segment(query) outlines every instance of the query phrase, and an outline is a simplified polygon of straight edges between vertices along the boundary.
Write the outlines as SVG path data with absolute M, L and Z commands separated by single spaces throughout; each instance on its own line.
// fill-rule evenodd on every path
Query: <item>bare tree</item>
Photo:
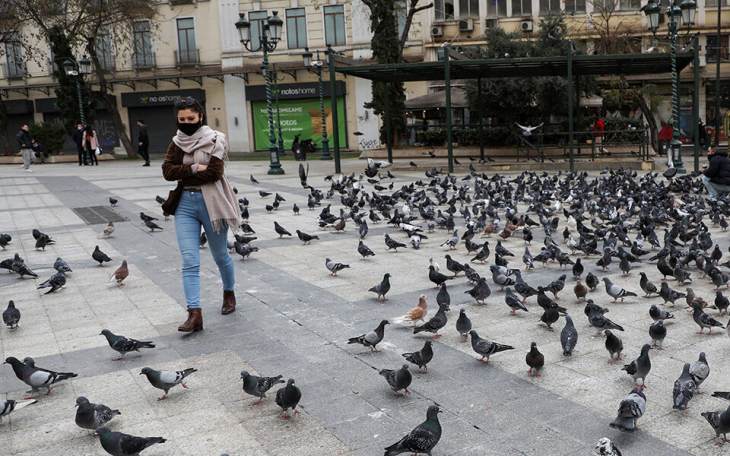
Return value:
M 596 54 L 615 54 L 641 52 L 641 43 L 634 38 L 636 32 L 640 32 L 637 28 L 633 17 L 620 14 L 620 0 L 593 0 L 591 3 L 593 7 L 593 13 L 587 16 L 587 25 L 588 31 L 594 33 L 597 37 L 594 41 L 594 49 Z
M 402 60 L 405 47 L 413 20 L 414 17 L 418 12 L 426 10 L 433 7 L 433 3 L 429 3 L 418 7 L 420 0 L 408 0 L 409 4 L 405 21 L 405 25 L 400 38 L 399 49 L 399 53 Z

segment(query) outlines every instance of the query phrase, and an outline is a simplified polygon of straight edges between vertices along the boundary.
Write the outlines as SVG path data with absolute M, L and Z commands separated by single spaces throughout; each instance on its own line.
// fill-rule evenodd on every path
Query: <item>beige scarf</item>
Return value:
M 179 130 L 172 141 L 183 151 L 183 164 L 194 164 L 209 165 L 211 155 L 221 160 L 226 160 L 228 150 L 225 135 L 204 125 L 191 136 L 186 135 Z M 224 174 L 218 181 L 201 185 L 202 195 L 214 230 L 218 232 L 226 226 L 231 227 L 235 230 L 241 222 L 240 210 L 230 184 Z

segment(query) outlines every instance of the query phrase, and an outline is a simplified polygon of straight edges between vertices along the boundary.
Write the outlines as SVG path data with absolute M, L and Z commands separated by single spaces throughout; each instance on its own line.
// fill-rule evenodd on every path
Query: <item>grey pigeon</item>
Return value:
M 696 391 L 697 386 L 689 372 L 690 368 L 690 363 L 685 363 L 680 377 L 674 382 L 673 391 L 673 408 L 676 409 L 683 410 L 687 409 L 688 403 L 693 397 Z
M 412 381 L 412 376 L 408 369 L 408 365 L 404 364 L 399 370 L 383 369 L 379 371 L 379 375 L 383 376 L 394 392 L 404 391 L 404 394 L 410 394 L 408 388 Z
M 730 433 L 730 405 L 726 410 L 722 411 L 702 412 L 701 414 L 712 427 L 716 434 L 716 438 L 723 436 L 721 443 L 727 442 L 727 433 Z
M 719 327 L 725 330 L 725 326 L 723 324 L 704 312 L 699 304 L 695 302 L 692 307 L 693 307 L 693 319 L 700 328 L 699 334 L 703 333 L 704 328 L 709 328 L 709 333 L 710 335 L 713 327 Z
M 436 302 L 439 307 L 443 307 L 446 312 L 450 311 L 450 305 L 451 301 L 449 292 L 448 291 L 446 283 L 442 283 L 438 292 L 436 296 Z
M 2 423 L 2 418 L 9 415 L 15 411 L 19 410 L 33 404 L 38 401 L 35 399 L 28 400 L 20 400 L 22 401 L 8 400 L 0 401 L 0 423 Z
M 272 388 L 276 384 L 285 382 L 282 379 L 282 374 L 274 377 L 261 377 L 252 375 L 243 369 L 240 374 L 243 384 L 243 391 L 248 394 L 260 398 L 255 404 L 260 404 L 265 397 L 265 393 Z
M 378 326 L 372 331 L 368 333 L 355 337 L 348 339 L 348 344 L 360 344 L 371 349 L 371 351 L 377 351 L 377 344 L 383 340 L 384 336 L 384 331 L 385 325 L 389 324 L 388 320 L 381 320 Z
M 84 429 L 95 430 L 103 426 L 110 421 L 116 416 L 122 413 L 118 410 L 114 410 L 103 404 L 98 404 L 92 403 L 85 397 L 81 396 L 76 399 L 76 409 L 75 423 L 80 427 Z
M 505 290 L 505 296 L 504 298 L 507 305 L 511 310 L 511 315 L 515 315 L 517 310 L 521 310 L 527 312 L 528 310 L 514 292 L 508 286 Z
M 654 303 L 650 308 L 649 313 L 650 317 L 655 321 L 662 320 L 673 319 L 674 315 L 666 310 L 658 308 Z
M 98 245 L 97 245 L 92 253 L 92 258 L 99 263 L 100 266 L 103 266 L 103 263 L 112 261 L 112 259 L 102 251 L 100 250 Z
M 676 300 L 687 296 L 685 294 L 677 291 L 670 288 L 666 282 L 662 282 L 659 294 L 662 298 L 665 304 L 670 301 L 674 305 Z
M 637 296 L 636 293 L 631 292 L 624 289 L 617 285 L 613 284 L 609 278 L 603 278 L 604 283 L 607 294 L 612 297 L 614 301 L 620 299 L 623 303 L 624 297 Z
M 605 346 L 606 349 L 609 353 L 610 357 L 609 363 L 614 363 L 614 355 L 616 355 L 615 359 L 620 360 L 623 349 L 623 345 L 622 341 L 618 336 L 614 334 L 609 330 L 605 330 L 604 333 L 606 337 Z
M 645 292 L 645 298 L 653 294 L 657 294 L 658 290 L 656 286 L 651 282 L 648 279 L 644 272 L 640 272 L 640 276 L 641 276 L 639 284 L 641 289 Z
M 641 354 L 633 361 L 629 364 L 625 365 L 622 369 L 632 376 L 637 385 L 644 385 L 646 376 L 648 375 L 651 369 L 651 361 L 649 355 L 649 351 L 652 347 L 648 344 L 644 344 L 641 350 Z M 639 379 L 641 379 L 641 384 L 637 383 Z
M 416 352 L 404 353 L 402 355 L 407 361 L 412 363 L 416 365 L 420 368 L 427 370 L 427 364 L 432 360 L 433 356 L 432 341 L 427 340 L 421 350 Z
M 278 222 L 274 221 L 274 229 L 275 231 L 279 236 L 281 238 L 286 235 L 291 237 L 291 233 L 281 226 Z
M 661 349 L 662 345 L 667 333 L 667 329 L 664 325 L 662 320 L 659 320 L 650 325 L 649 330 L 649 334 L 652 340 L 652 347 Z
M 166 439 L 159 437 L 139 437 L 119 432 L 113 432 L 107 428 L 102 427 L 97 430 L 102 448 L 109 454 L 113 456 L 138 456 L 140 452 L 153 445 L 166 442 Z
M 533 376 L 540 377 L 540 371 L 544 365 L 544 355 L 538 350 L 536 342 L 532 342 L 530 351 L 527 354 L 525 359 L 528 366 L 528 376 L 532 377 Z
M 198 370 L 194 368 L 188 368 L 181 371 L 158 371 L 148 367 L 144 367 L 141 371 L 139 375 L 145 375 L 152 386 L 164 391 L 164 395 L 157 400 L 162 400 L 166 399 L 170 389 L 179 384 L 186 389 L 188 388 L 184 381 L 186 377 L 187 377 Z
M 700 385 L 704 382 L 709 375 L 710 371 L 710 368 L 708 363 L 704 351 L 699 354 L 698 360 L 691 363 L 690 366 L 689 372 L 695 382 L 695 383 L 699 390 Z
M 589 324 L 600 332 L 604 330 L 613 330 L 624 331 L 623 327 L 613 322 L 609 319 L 601 312 L 594 312 L 589 315 L 588 320 Z
M 372 287 L 367 291 L 377 293 L 377 300 L 384 301 L 386 295 L 389 291 L 391 287 L 389 280 L 391 276 L 390 273 L 385 273 L 380 283 Z
M 441 337 L 441 335 L 437 332 L 446 325 L 447 321 L 447 317 L 445 313 L 445 309 L 443 306 L 439 306 L 439 308 L 432 318 L 420 326 L 415 326 L 413 330 L 413 334 L 417 334 L 421 332 L 429 332 L 435 334 L 431 337 L 434 339 Z
M 122 355 L 118 358 L 113 359 L 116 360 L 122 360 L 126 354 L 133 351 L 139 352 L 139 348 L 155 348 L 155 344 L 150 341 L 141 341 L 112 333 L 109 329 L 105 329 L 99 334 L 105 336 L 105 337 L 110 347 Z
M 403 453 L 424 454 L 431 456 L 433 448 L 437 445 L 441 437 L 442 429 L 438 417 L 440 411 L 439 407 L 435 405 L 428 406 L 426 421 L 417 426 L 405 436 L 397 442 L 385 448 L 384 456 L 395 456 Z
M 480 361 L 488 363 L 491 355 L 504 351 L 514 349 L 512 346 L 498 343 L 481 338 L 475 330 L 470 331 L 472 349 L 481 356 Z
M 646 397 L 642 390 L 642 387 L 635 387 L 620 403 L 616 419 L 609 426 L 616 428 L 622 431 L 631 432 L 635 431 L 637 427 L 637 420 L 644 414 L 646 407 Z
M 36 367 L 32 358 L 27 358 L 22 362 L 14 357 L 7 357 L 5 363 L 10 364 L 17 378 L 31 387 L 31 394 L 35 392 L 40 388 L 46 388 L 49 395 L 54 384 L 72 378 L 77 377 L 77 374 L 69 372 L 56 372 Z
M 285 419 L 289 418 L 288 410 L 291 409 L 295 415 L 300 413 L 296 408 L 301 398 L 301 390 L 293 383 L 295 383 L 294 379 L 288 379 L 286 385 L 278 390 L 276 394 L 275 402 L 282 410 L 281 418 Z
M 361 239 L 358 244 L 357 250 L 363 260 L 369 256 L 375 256 L 375 253 L 366 245 L 364 243 Z
M 59 272 L 68 273 L 72 272 L 72 270 L 70 267 L 62 258 L 58 257 L 55 261 L 53 265 L 54 269 Z
M 575 327 L 571 317 L 569 315 L 565 315 L 565 325 L 561 331 L 561 334 L 560 338 L 564 356 L 571 356 L 574 349 L 577 343 L 578 337 L 578 333 Z
M 162 231 L 164 229 L 163 228 L 151 220 L 145 220 L 144 223 L 146 227 L 150 229 L 150 232 L 154 232 L 154 230 L 158 230 Z
M 473 297 L 478 304 L 484 304 L 485 299 L 489 297 L 491 293 L 491 291 L 484 277 L 480 277 L 480 278 L 476 284 L 473 288 L 465 291 L 464 293 L 469 295 Z
M 304 245 L 308 245 L 312 240 L 319 240 L 319 237 L 315 235 L 311 235 L 306 233 L 299 230 L 296 230 L 297 235 L 299 239 L 303 242 Z
M 610 439 L 606 437 L 602 437 L 604 438 L 599 439 L 594 448 L 594 455 L 599 456 L 622 456 L 622 453 Z
M 17 328 L 21 317 L 20 311 L 16 308 L 13 300 L 9 300 L 7 308 L 3 312 L 2 316 L 4 324 L 11 329 Z
M 66 282 L 66 275 L 62 272 L 56 272 L 47 280 L 38 285 L 37 289 L 49 288 L 49 290 L 45 293 L 46 295 L 54 292 L 60 289 L 65 286 Z
M 469 332 L 472 328 L 472 322 L 466 314 L 465 309 L 461 308 L 456 323 L 456 329 L 459 334 L 465 339 L 466 339 Z
M 326 258 L 325 263 L 326 268 L 330 271 L 330 275 L 334 277 L 340 271 L 347 268 L 350 268 L 350 266 L 346 264 L 337 262 L 334 261 L 329 258 Z
M 29 268 L 19 254 L 16 253 L 13 258 L 10 265 L 12 271 L 16 273 L 22 278 L 29 276 L 33 278 L 37 278 L 39 276 Z

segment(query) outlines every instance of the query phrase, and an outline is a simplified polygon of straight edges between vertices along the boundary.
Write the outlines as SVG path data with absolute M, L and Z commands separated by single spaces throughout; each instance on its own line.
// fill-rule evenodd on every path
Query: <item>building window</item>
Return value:
M 177 22 L 178 48 L 177 63 L 180 64 L 194 64 L 198 63 L 198 56 L 195 39 L 194 18 L 179 18 Z
M 531 0 L 512 0 L 512 16 L 532 16 L 532 4 Z
M 716 8 L 718 3 L 718 0 L 705 0 L 705 7 L 708 8 Z M 730 0 L 724 0 L 721 2 L 721 6 L 726 6 L 724 7 L 730 6 Z
M 287 45 L 289 49 L 297 49 L 307 47 L 307 41 L 306 18 L 305 8 L 293 8 L 286 10 L 286 23 Z
M 455 17 L 455 13 L 454 0 L 435 0 L 435 16 L 436 20 L 453 20 Z
M 586 12 L 586 0 L 565 0 L 565 12 L 569 14 L 582 13 Z
M 334 46 L 338 46 L 345 45 L 346 41 L 344 5 L 332 5 L 324 7 L 325 37 L 326 44 Z
M 718 42 L 717 35 L 707 35 L 706 52 L 706 58 L 707 62 L 717 62 L 718 54 L 721 61 L 727 61 L 729 57 L 728 55 L 729 41 L 730 35 L 720 35 L 719 45 Z
M 102 29 L 97 36 L 95 44 L 95 49 L 98 61 L 102 69 L 106 71 L 114 71 L 114 59 L 112 47 L 112 41 L 111 34 L 108 29 Z
M 249 13 L 250 31 L 250 46 L 254 51 L 258 51 L 261 45 L 261 39 L 263 28 L 268 17 L 268 11 L 254 11 Z
M 9 35 L 8 41 L 5 44 L 5 49 L 7 68 L 7 72 L 6 77 L 9 79 L 14 79 L 26 77 L 26 68 L 23 55 L 21 36 L 17 33 L 13 33 Z
M 507 0 L 488 0 L 487 7 L 487 17 L 502 17 L 507 16 Z
M 479 0 L 459 0 L 459 18 L 479 18 Z M 499 1 L 500 4 L 505 3 L 504 9 L 505 13 L 499 15 L 506 15 L 506 0 Z M 494 0 L 488 0 L 488 4 L 492 4 Z M 500 12 L 501 10 L 499 7 L 498 9 Z
M 540 0 L 540 14 L 542 15 L 555 14 L 559 14 L 561 11 L 560 0 Z
M 394 9 L 398 25 L 398 37 L 401 37 L 405 28 L 405 24 L 407 16 L 407 5 L 406 0 L 395 0 L 394 5 Z
M 134 46 L 133 63 L 134 68 L 148 68 L 154 66 L 155 61 L 152 49 L 152 40 L 151 25 L 149 21 L 138 21 L 133 23 L 133 42 Z
M 635 10 L 639 10 L 641 7 L 641 0 L 620 0 L 620 10 L 625 11 Z

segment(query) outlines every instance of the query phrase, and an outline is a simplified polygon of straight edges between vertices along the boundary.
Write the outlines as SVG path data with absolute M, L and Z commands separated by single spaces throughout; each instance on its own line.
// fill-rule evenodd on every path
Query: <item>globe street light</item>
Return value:
M 321 160 L 329 160 L 332 158 L 329 151 L 329 145 L 326 121 L 326 115 L 324 103 L 324 83 L 322 75 L 324 63 L 320 58 L 319 49 L 317 52 L 317 60 L 312 60 L 313 54 L 306 47 L 303 56 L 304 66 L 314 72 L 318 75 L 319 87 L 320 115 L 321 115 L 321 135 L 322 151 Z
M 75 79 L 79 109 L 80 122 L 84 125 L 86 125 L 86 121 L 81 87 L 81 81 L 83 76 L 91 73 L 91 62 L 85 54 L 78 62 L 78 63 L 70 59 L 65 59 L 62 65 L 66 75 Z
M 679 73 L 677 69 L 677 38 L 680 25 L 686 25 L 688 33 L 693 22 L 697 6 L 695 0 L 672 0 L 671 5 L 667 8 L 666 13 L 669 19 L 668 30 L 671 46 L 672 99 L 672 139 L 671 144 L 672 162 L 678 173 L 684 173 L 685 171 L 681 155 L 680 127 L 679 122 L 680 101 L 679 86 Z M 663 8 L 654 0 L 650 0 L 642 9 L 648 20 L 650 29 L 655 39 L 659 24 L 659 18 Z
M 244 48 L 251 52 L 263 51 L 263 58 L 261 69 L 264 76 L 268 119 L 270 163 L 268 174 L 273 175 L 285 174 L 279 159 L 279 150 L 277 145 L 272 102 L 272 75 L 269 69 L 268 54 L 275 50 L 281 38 L 283 22 L 278 16 L 278 11 L 273 11 L 272 15 L 262 21 L 261 26 L 257 27 L 258 37 L 258 45 L 254 44 L 251 39 L 251 24 L 246 18 L 244 13 L 239 14 L 239 19 L 235 24 Z

